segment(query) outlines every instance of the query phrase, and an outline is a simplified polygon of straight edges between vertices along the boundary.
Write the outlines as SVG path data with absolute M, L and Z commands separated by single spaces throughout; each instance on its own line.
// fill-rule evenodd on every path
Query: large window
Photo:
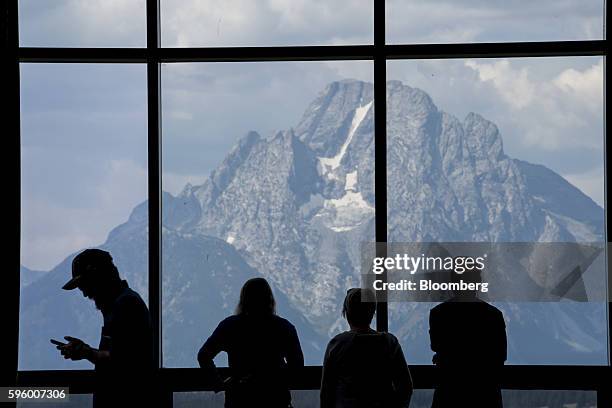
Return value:
M 89 368 L 88 364 L 65 361 L 49 343 L 50 338 L 61 339 L 66 335 L 80 338 L 96 346 L 102 319 L 95 306 L 77 291 L 65 292 L 61 288 L 71 275 L 71 260 L 77 252 L 89 247 L 102 247 L 111 252 L 123 278 L 147 300 L 148 278 L 147 268 L 148 234 L 147 206 L 142 204 L 147 198 L 147 173 L 146 74 L 142 65 L 79 64 L 22 64 L 21 69 L 21 153 L 22 166 L 21 211 L 21 287 L 19 368 L 23 370 Z
M 179 1 L 173 0 L 55 1 L 9 0 L 19 14 L 8 14 L 20 39 L 12 42 L 20 87 L 19 128 L 13 132 L 21 174 L 20 219 L 21 223 L 19 335 L 17 339 L 21 376 L 43 384 L 47 372 L 38 377 L 27 370 L 87 369 L 90 365 L 63 361 L 47 340 L 72 334 L 96 345 L 101 315 L 77 293 L 61 292 L 61 283 L 69 278 L 71 257 L 87 246 L 110 249 L 122 275 L 150 305 L 166 400 L 179 406 L 220 402 L 194 372 L 197 350 L 221 319 L 234 312 L 241 286 L 249 277 L 264 276 L 272 283 L 280 314 L 296 324 L 308 365 L 320 366 L 327 340 L 346 327 L 339 311 L 346 288 L 360 285 L 361 244 L 369 242 L 460 241 L 606 243 L 605 92 L 605 5 L 603 0 L 544 2 L 370 0 L 300 1 Z M 609 303 L 564 301 L 559 303 L 509 302 L 502 304 L 509 336 L 509 367 L 506 386 L 515 389 L 598 389 L 601 369 L 609 369 Z M 434 382 L 426 320 L 431 303 L 380 303 L 375 326 L 396 334 L 421 381 L 418 403 L 428 404 Z M 311 406 L 320 380 L 316 366 L 299 374 L 295 406 Z M 525 396 L 516 390 L 507 400 L 555 405 L 554 393 Z M 593 393 L 566 393 L 562 403 L 591 404 Z M 608 288 L 605 276 L 589 284 Z M 540 369 L 543 376 L 525 375 Z M 576 386 L 559 373 L 575 378 Z
M 362 240 L 374 241 L 374 165 L 372 64 L 368 61 L 353 61 L 341 64 L 334 62 L 285 62 L 170 64 L 162 65 L 163 181 L 163 289 L 162 321 L 165 366 L 195 366 L 198 349 L 220 320 L 234 312 L 241 286 L 249 277 L 264 276 L 273 284 L 280 315 L 295 323 L 300 336 L 307 365 L 320 365 L 328 338 L 344 327 L 339 301 L 348 286 L 359 286 L 359 251 Z
M 604 150 L 603 61 L 602 57 L 564 57 L 559 58 L 462 59 L 446 60 L 396 60 L 388 62 L 387 127 L 388 238 L 390 242 L 571 242 L 604 244 L 605 240 L 604 204 Z M 608 364 L 606 303 L 599 297 L 591 302 L 507 302 L 497 305 L 504 311 L 508 334 L 508 364 Z M 434 305 L 426 303 L 396 303 L 390 305 L 390 331 L 400 337 L 410 361 L 429 365 L 432 357 L 428 334 L 428 311 Z M 597 278 L 603 283 L 604 275 Z

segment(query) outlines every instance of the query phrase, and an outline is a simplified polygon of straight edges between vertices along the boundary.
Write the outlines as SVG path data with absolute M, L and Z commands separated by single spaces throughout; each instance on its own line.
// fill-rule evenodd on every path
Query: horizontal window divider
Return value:
M 440 59 L 463 58 L 492 58 L 515 57 L 543 57 L 566 56 L 586 56 L 607 55 L 607 49 L 606 40 L 594 40 L 590 41 L 568 41 L 532 42 L 484 43 L 450 44 L 425 44 L 403 45 L 385 45 L 385 52 L 387 59 Z
M 18 51 L 18 57 L 20 62 L 33 63 L 147 63 L 148 51 L 146 48 L 58 48 L 36 47 L 20 47 Z
M 158 50 L 161 62 L 221 62 L 298 61 L 345 60 L 370 60 L 374 58 L 375 50 L 374 45 L 347 45 L 345 46 L 287 46 L 265 47 L 223 47 L 201 48 L 162 48 Z
M 588 41 L 538 42 L 492 43 L 388 45 L 381 46 L 369 45 L 310 46 L 242 47 L 180 48 L 69 48 L 19 47 L 18 54 L 20 62 L 59 63 L 134 63 L 157 62 L 163 63 L 184 62 L 241 62 L 274 61 L 313 61 L 336 60 L 371 60 L 375 58 L 398 59 L 441 59 L 464 58 L 540 57 L 607 55 L 607 40 L 593 40 Z
M 612 376 L 612 368 L 608 366 L 559 366 L 508 365 L 503 367 L 502 376 L 502 389 L 533 390 L 588 390 L 601 391 L 607 387 L 606 379 Z M 92 393 L 94 384 L 95 375 L 93 370 L 51 370 L 47 371 L 18 371 L 17 386 L 70 386 L 70 393 L 79 394 Z M 212 384 L 205 381 L 203 373 L 200 368 L 162 368 L 158 372 L 162 387 L 166 390 L 172 392 L 205 391 L 212 391 Z M 306 366 L 295 373 L 290 380 L 290 388 L 297 390 L 315 390 L 319 388 L 322 366 Z M 415 385 L 415 389 L 433 389 L 436 384 L 436 367 L 429 365 L 411 365 L 410 368 Z M 229 372 L 229 368 L 219 368 L 220 374 L 226 376 Z M 469 369 L 465 374 L 469 377 Z
M 44 48 L 23 47 L 19 49 L 19 62 L 53 62 L 62 63 L 66 62 L 103 63 L 125 63 L 157 61 L 161 63 L 180 62 L 223 62 L 278 61 L 353 60 L 373 59 L 374 46 L 324 46 L 302 47 L 246 47 L 192 48 L 161 48 L 150 50 L 146 48 Z

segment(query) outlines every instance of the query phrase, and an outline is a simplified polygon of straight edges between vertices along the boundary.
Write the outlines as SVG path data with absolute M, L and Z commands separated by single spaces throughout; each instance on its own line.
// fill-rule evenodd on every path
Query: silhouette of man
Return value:
M 150 381 L 152 377 L 154 362 L 152 328 L 148 308 L 137 292 L 130 289 L 126 281 L 120 279 L 118 271 L 109 253 L 99 249 L 86 249 L 75 257 L 72 263 L 72 278 L 62 288 L 66 290 L 79 289 L 84 296 L 94 301 L 97 309 L 101 311 L 104 319 L 99 346 L 94 348 L 77 338 L 66 336 L 67 344 L 57 346 L 64 358 L 74 360 L 86 359 L 95 365 L 96 387 L 93 397 L 94 407 L 147 406 L 151 397 Z
M 342 313 L 349 323 L 350 329 L 334 337 L 328 344 L 324 359 L 320 398 L 320 408 L 408 408 L 413 390 L 412 379 L 400 345 L 396 337 L 389 333 L 378 332 L 370 328 L 376 308 L 374 291 L 357 288 L 352 288 L 347 292 Z
M 429 319 L 431 348 L 434 353 L 433 362 L 437 368 L 439 384 L 434 393 L 432 408 L 451 407 L 481 407 L 494 408 L 503 406 L 499 381 L 500 372 L 507 357 L 507 346 L 505 324 L 502 312 L 497 308 L 478 298 L 477 291 L 454 291 L 455 296 L 431 309 Z M 461 274 L 451 272 L 453 282 L 461 281 L 476 283 L 482 282 L 480 271 L 473 269 Z

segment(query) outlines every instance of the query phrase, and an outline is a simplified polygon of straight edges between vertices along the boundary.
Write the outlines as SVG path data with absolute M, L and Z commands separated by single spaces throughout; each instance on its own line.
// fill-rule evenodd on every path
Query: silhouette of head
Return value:
M 272 290 L 267 281 L 263 278 L 253 278 L 246 281 L 241 290 L 239 303 L 236 309 L 236 314 L 240 315 L 259 316 L 271 315 L 275 314 L 275 307 L 276 305 Z
M 110 254 L 106 251 L 98 249 L 86 249 L 80 253 L 73 259 L 72 266 L 72 278 L 63 287 L 64 290 L 72 290 L 78 288 L 84 296 L 95 301 L 97 309 L 102 309 L 111 298 L 120 281 L 119 273 Z
M 370 289 L 352 288 L 347 291 L 343 306 L 342 316 L 346 318 L 350 326 L 355 327 L 369 327 L 373 318 L 376 308 L 376 301 L 374 292 Z
M 481 271 L 475 268 L 467 269 L 461 274 L 451 271 L 451 282 L 456 283 L 462 281 L 466 283 L 482 283 L 482 275 Z M 479 291 L 477 290 L 458 290 L 453 292 L 454 296 L 458 298 L 468 300 L 472 299 L 476 299 Z

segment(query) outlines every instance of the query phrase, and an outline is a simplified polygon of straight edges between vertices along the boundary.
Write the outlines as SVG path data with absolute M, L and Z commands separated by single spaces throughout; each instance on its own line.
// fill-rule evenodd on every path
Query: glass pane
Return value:
M 32 47 L 146 47 L 146 0 L 113 1 L 105 0 L 89 0 L 85 1 L 65 0 L 19 0 L 19 37 L 21 46 Z
M 110 252 L 122 278 L 146 300 L 148 287 L 147 207 L 143 203 L 147 195 L 147 149 L 146 74 L 145 67 L 136 65 L 24 64 L 21 68 L 21 199 L 21 276 L 19 370 L 92 368 L 89 363 L 66 361 L 49 342 L 49 338 L 62 339 L 66 335 L 81 338 L 93 346 L 98 346 L 102 318 L 94 303 L 84 298 L 78 290 L 68 292 L 61 289 L 71 276 L 71 260 L 76 253 L 88 247 L 102 247 Z
M 557 390 L 502 390 L 503 402 L 505 408 L 539 408 L 543 407 L 554 408 L 597 408 L 597 391 Z
M 511 408 L 597 408 L 597 393 L 593 391 L 547 390 L 502 390 L 504 408 Z M 202 392 L 184 392 L 174 393 L 173 406 L 177 408 L 189 408 L 193 407 L 210 408 L 222 408 L 224 403 L 224 393 Z M 292 390 L 292 405 L 296 408 L 319 408 L 319 390 Z M 430 408 L 432 403 L 434 390 L 419 389 L 414 391 L 410 404 L 410 408 Z
M 604 207 L 603 59 L 599 57 L 576 58 L 397 61 L 388 63 L 388 147 L 388 231 L 391 242 L 597 242 L 605 242 Z M 606 302 L 561 302 L 551 303 L 521 302 L 497 304 L 505 315 L 508 338 L 508 364 L 608 364 Z M 428 316 L 432 303 L 391 303 L 390 308 L 390 331 L 400 338 L 409 362 L 429 365 L 432 360 L 428 331 Z M 583 276 L 585 283 L 605 288 L 604 280 L 592 281 L 588 273 Z
M 174 408 L 223 408 L 224 404 L 224 393 L 204 392 L 182 392 L 180 393 L 174 393 L 173 400 L 173 404 Z M 318 390 L 291 390 L 292 400 L 292 406 L 295 408 L 317 408 L 321 405 L 319 400 L 320 391 Z M 419 390 L 414 390 L 410 405 L 411 408 L 431 408 L 433 390 Z M 583 408 L 581 406 L 576 408 Z
M 195 366 L 198 349 L 221 320 L 234 312 L 242 285 L 249 277 L 264 276 L 271 282 L 276 297 L 278 314 L 292 322 L 297 328 L 307 364 L 319 365 L 329 337 L 342 329 L 341 302 L 349 286 L 359 286 L 359 246 L 362 241 L 374 239 L 373 109 L 372 63 L 348 62 L 170 64 L 162 66 L 163 165 L 163 338 L 165 366 Z
M 214 393 L 216 392 L 207 392 L 202 391 L 198 392 L 175 392 L 173 395 L 173 408 L 224 408 L 224 392 Z
M 593 391 L 553 390 L 502 390 L 503 406 L 506 408 L 597 408 L 597 393 Z M 419 389 L 415 391 L 411 399 L 410 408 L 430 408 L 432 405 L 434 390 Z M 308 407 L 314 407 L 319 405 L 308 405 Z
M 173 407 L 176 408 L 224 408 L 224 392 L 215 393 L 213 392 L 182 392 L 173 394 Z M 292 400 L 292 406 L 295 408 L 313 408 L 319 406 L 319 390 L 291 390 Z
M 536 1 L 514 0 L 472 0 L 468 1 L 430 0 L 387 0 L 386 8 L 387 22 L 386 30 L 388 43 L 461 43 L 484 42 L 546 41 L 595 40 L 604 38 L 604 0 L 572 0 L 566 1 L 544 0 Z
M 370 44 L 373 42 L 373 2 L 369 0 L 334 0 L 288 1 L 283 0 L 263 1 L 237 0 L 161 0 L 161 9 L 162 45 L 168 47 L 264 46 Z
M 68 402 L 63 402 L 65 401 L 55 403 L 51 402 L 19 402 L 15 405 L 19 408 L 88 408 L 93 406 L 93 396 L 90 394 L 70 394 Z

